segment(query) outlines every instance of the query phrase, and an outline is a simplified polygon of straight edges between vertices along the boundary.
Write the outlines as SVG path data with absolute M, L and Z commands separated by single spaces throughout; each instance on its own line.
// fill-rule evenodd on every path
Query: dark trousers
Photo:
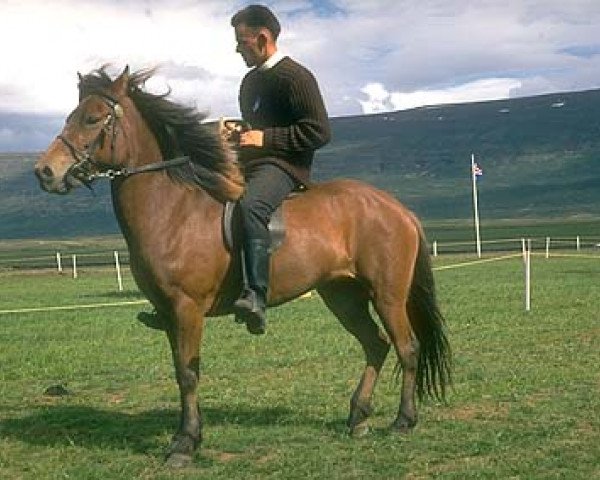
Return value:
M 268 244 L 270 238 L 268 226 L 271 216 L 289 194 L 298 186 L 298 182 L 290 175 L 278 166 L 271 164 L 261 164 L 246 173 L 246 190 L 239 202 L 244 230 L 244 236 L 246 240 L 262 240 Z

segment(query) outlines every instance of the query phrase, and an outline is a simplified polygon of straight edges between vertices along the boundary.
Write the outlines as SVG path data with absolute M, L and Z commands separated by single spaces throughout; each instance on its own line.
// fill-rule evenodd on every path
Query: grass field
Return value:
M 391 376 L 395 358 L 389 358 L 376 393 L 372 434 L 360 440 L 349 439 L 344 428 L 349 398 L 362 369 L 364 359 L 357 343 L 345 333 L 316 296 L 270 310 L 268 335 L 256 339 L 227 317 L 208 320 L 202 354 L 201 402 L 205 424 L 205 439 L 192 467 L 174 472 L 163 468 L 163 454 L 178 421 L 179 401 L 166 337 L 135 322 L 135 314 L 142 305 L 0 315 L 0 479 L 299 479 L 478 478 L 501 479 L 600 479 L 600 257 L 589 254 L 577 257 L 533 258 L 532 312 L 524 312 L 522 259 L 516 258 L 436 271 L 441 306 L 447 318 L 454 359 L 454 386 L 446 405 L 426 400 L 420 407 L 420 422 L 413 434 L 403 437 L 389 434 L 386 428 L 395 415 L 400 390 Z M 125 275 L 125 292 L 117 293 L 113 271 L 83 268 L 77 280 L 50 272 L 0 272 L 0 310 L 50 306 L 121 302 L 141 299 L 130 277 Z M 435 261 L 436 268 L 472 261 L 474 257 L 440 256 Z M 65 396 L 44 396 L 47 387 L 61 384 L 71 393 Z

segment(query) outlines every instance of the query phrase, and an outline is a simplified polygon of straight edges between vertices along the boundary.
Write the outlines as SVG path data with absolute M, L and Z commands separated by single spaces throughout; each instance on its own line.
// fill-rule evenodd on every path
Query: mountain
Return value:
M 313 173 L 315 181 L 341 177 L 359 178 L 391 192 L 425 220 L 470 218 L 472 214 L 470 160 L 472 152 L 485 173 L 478 183 L 481 218 L 553 218 L 600 214 L 600 170 L 596 167 L 600 154 L 600 89 L 487 102 L 425 107 L 404 111 L 332 119 L 333 141 L 316 156 Z M 119 231 L 112 213 L 108 184 L 97 181 L 95 195 L 82 188 L 67 196 L 48 195 L 40 190 L 32 173 L 36 154 L 0 154 L 0 238 L 59 237 L 113 233 Z
M 558 216 L 600 212 L 600 171 L 596 166 L 600 156 L 600 89 L 582 92 L 557 94 L 498 101 L 430 107 L 385 114 L 337 119 L 334 124 L 335 142 L 319 156 L 315 174 L 324 177 L 343 175 L 360 177 L 390 191 L 424 218 L 469 218 L 472 214 L 470 167 L 470 156 L 474 154 L 484 173 L 479 183 L 480 205 L 483 213 L 489 217 L 519 218 L 525 216 Z

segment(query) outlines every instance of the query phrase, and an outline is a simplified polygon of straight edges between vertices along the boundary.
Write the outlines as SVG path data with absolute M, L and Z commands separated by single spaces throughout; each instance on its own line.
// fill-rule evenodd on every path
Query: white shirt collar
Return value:
M 284 58 L 284 56 L 278 49 L 274 54 L 269 57 L 264 63 L 257 67 L 257 69 L 261 71 L 265 71 L 272 68 Z

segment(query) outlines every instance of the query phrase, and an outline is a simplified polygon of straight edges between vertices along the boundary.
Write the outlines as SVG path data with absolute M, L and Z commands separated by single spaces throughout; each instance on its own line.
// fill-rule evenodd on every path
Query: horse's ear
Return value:
M 124 96 L 127 94 L 129 83 L 130 76 L 129 71 L 129 67 L 128 64 L 120 75 L 113 83 L 111 87 L 111 91 L 118 97 Z
M 82 98 L 82 86 L 84 79 L 83 75 L 79 72 L 77 72 L 78 80 L 78 84 L 79 98 L 79 102 L 81 102 Z

